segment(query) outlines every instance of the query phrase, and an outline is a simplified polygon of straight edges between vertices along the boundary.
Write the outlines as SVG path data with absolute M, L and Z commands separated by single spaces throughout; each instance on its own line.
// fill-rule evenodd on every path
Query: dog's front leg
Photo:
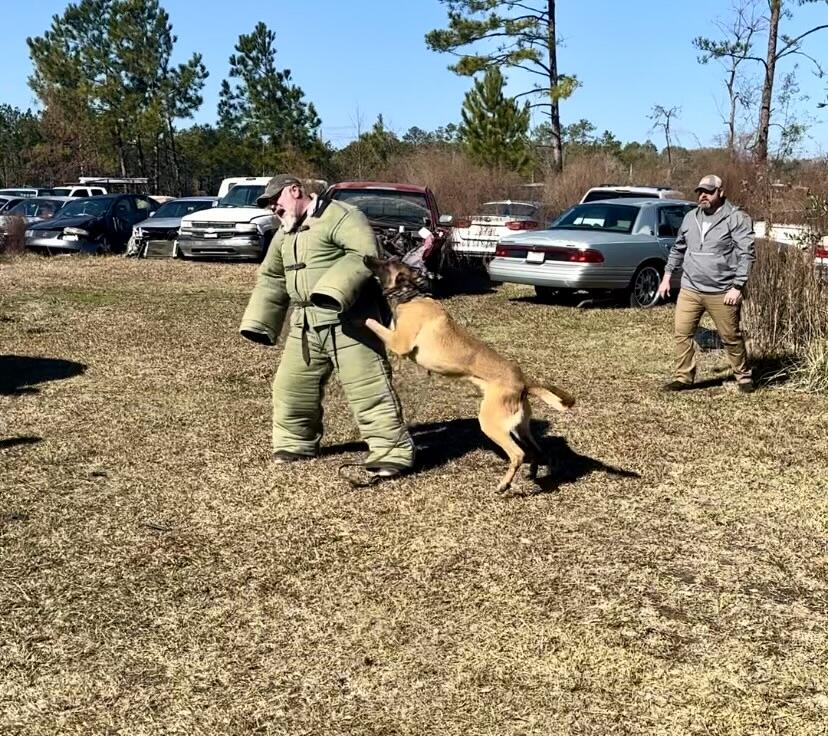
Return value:
M 368 318 L 365 322 L 366 327 L 376 334 L 390 351 L 401 356 L 407 356 L 414 348 L 413 341 L 404 333 L 399 330 L 392 330 L 384 326 L 372 318 Z

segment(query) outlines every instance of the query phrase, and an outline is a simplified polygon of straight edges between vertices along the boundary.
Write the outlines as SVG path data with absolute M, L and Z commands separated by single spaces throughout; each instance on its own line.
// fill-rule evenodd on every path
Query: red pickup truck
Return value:
M 367 181 L 350 181 L 333 184 L 324 196 L 356 206 L 365 214 L 376 234 L 380 245 L 392 250 L 391 243 L 395 244 L 398 251 L 401 243 L 405 243 L 404 251 L 417 249 L 431 233 L 432 243 L 423 253 L 423 260 L 428 271 L 438 274 L 443 270 L 444 248 L 451 230 L 441 219 L 435 195 L 429 188 L 410 184 Z

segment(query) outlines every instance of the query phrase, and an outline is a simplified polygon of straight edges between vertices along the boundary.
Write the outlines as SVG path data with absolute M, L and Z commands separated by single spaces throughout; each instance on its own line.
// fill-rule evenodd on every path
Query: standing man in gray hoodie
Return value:
M 672 271 L 680 266 L 684 268 L 675 313 L 675 367 L 672 380 L 663 387 L 670 392 L 692 388 L 696 371 L 694 335 L 705 310 L 713 319 L 733 369 L 739 390 L 745 393 L 753 392 L 754 386 L 740 325 L 742 294 L 755 258 L 754 233 L 750 217 L 726 200 L 721 178 L 715 175 L 705 175 L 696 188 L 699 206 L 686 214 L 670 253 L 658 293 L 662 298 L 670 295 L 670 280 Z

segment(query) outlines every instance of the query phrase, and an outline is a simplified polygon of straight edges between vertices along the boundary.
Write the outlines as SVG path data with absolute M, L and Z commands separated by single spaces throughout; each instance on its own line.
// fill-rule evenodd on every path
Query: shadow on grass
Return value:
M 448 464 L 478 449 L 489 449 L 504 459 L 503 473 L 505 470 L 505 454 L 482 433 L 477 418 L 460 418 L 437 422 L 412 425 L 409 429 L 417 449 L 417 455 L 414 473 L 419 474 Z M 537 488 L 532 494 L 555 492 L 562 484 L 575 482 L 587 474 L 598 471 L 621 477 L 640 478 L 638 473 L 610 466 L 597 459 L 574 452 L 563 437 L 544 435 L 550 424 L 544 420 L 532 420 L 532 430 L 542 450 L 542 456 L 539 463 L 542 476 L 536 479 Z M 365 443 L 354 441 L 323 447 L 320 452 L 321 457 L 368 450 Z
M 752 359 L 751 363 L 755 384 L 761 386 L 765 386 L 785 383 L 790 380 L 792 371 L 796 364 L 795 356 L 787 354 L 778 356 L 770 356 Z
M 50 381 L 67 379 L 85 372 L 87 365 L 62 359 L 9 355 L 0 355 L 0 395 L 14 395 L 39 392 L 33 385 Z
M 20 436 L 3 439 L 0 439 L 0 450 L 18 446 L 35 444 L 42 441 L 42 438 L 37 436 Z
M 417 447 L 417 473 L 445 465 L 477 449 L 483 448 L 490 449 L 505 459 L 502 450 L 484 436 L 476 418 L 463 418 L 411 426 L 411 432 Z M 542 451 L 540 465 L 547 468 L 547 474 L 535 480 L 538 488 L 534 493 L 553 492 L 564 483 L 571 483 L 592 472 L 599 471 L 623 477 L 640 477 L 638 473 L 616 468 L 594 458 L 574 452 L 563 437 L 545 435 L 550 423 L 542 420 L 532 420 L 532 432 L 537 438 Z

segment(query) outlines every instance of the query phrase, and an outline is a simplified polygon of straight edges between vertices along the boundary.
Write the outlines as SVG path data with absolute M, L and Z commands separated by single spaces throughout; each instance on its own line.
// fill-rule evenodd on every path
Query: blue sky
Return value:
M 307 2 L 232 0 L 162 0 L 178 37 L 175 55 L 181 60 L 198 50 L 210 73 L 196 122 L 214 123 L 219 85 L 228 71 L 228 59 L 240 34 L 250 32 L 261 19 L 276 33 L 278 66 L 291 69 L 295 81 L 319 110 L 323 136 L 339 148 L 383 115 L 387 127 L 401 134 L 413 125 L 429 130 L 459 120 L 461 103 L 472 82 L 447 70 L 452 57 L 427 50 L 423 34 L 446 23 L 446 8 L 437 0 L 314 0 Z M 728 16 L 728 0 L 685 2 L 670 0 L 630 0 L 624 4 L 607 0 L 559 0 L 557 7 L 559 35 L 564 41 L 558 56 L 559 71 L 577 74 L 583 86 L 560 108 L 563 125 L 586 117 L 601 131 L 608 129 L 623 141 L 653 139 L 660 147 L 663 143 L 647 116 L 654 104 L 682 108 L 674 124 L 677 141 L 688 147 L 711 144 L 723 131 L 720 112 L 725 100 L 721 71 L 715 64 L 700 66 L 690 40 L 699 35 L 715 35 L 714 19 Z M 0 101 L 24 108 L 37 104 L 25 81 L 31 71 L 25 37 L 42 34 L 50 25 L 52 14 L 62 14 L 66 0 L 2 1 L 4 34 L 3 73 L 0 77 Z M 828 108 L 818 111 L 815 102 L 826 98 L 826 80 L 816 79 L 804 59 L 798 74 L 803 93 L 812 97 L 804 106 L 814 118 L 805 152 L 815 155 L 828 153 Z M 795 17 L 782 29 L 792 34 L 828 21 L 828 5 L 824 3 L 794 9 Z M 811 36 L 805 49 L 828 68 L 828 33 L 827 29 Z M 528 86 L 529 78 L 505 69 L 513 94 Z M 785 63 L 776 79 L 793 65 Z

